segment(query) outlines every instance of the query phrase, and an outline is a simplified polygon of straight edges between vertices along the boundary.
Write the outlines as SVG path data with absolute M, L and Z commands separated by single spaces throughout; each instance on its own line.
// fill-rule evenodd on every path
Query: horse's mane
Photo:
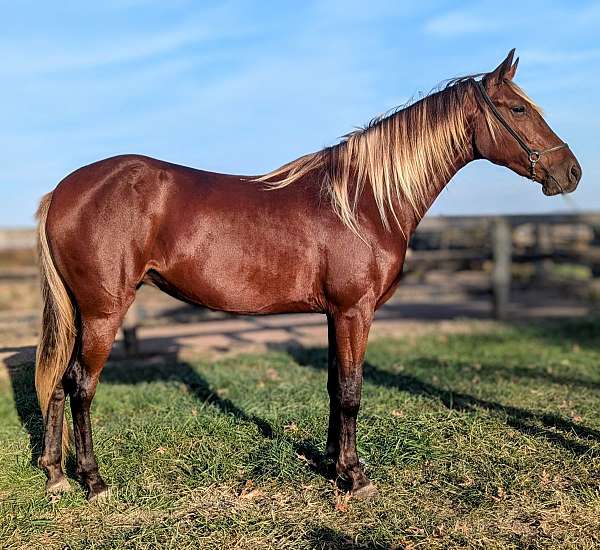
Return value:
M 329 195 L 333 209 L 347 226 L 357 233 L 359 232 L 356 208 L 364 186 L 370 184 L 384 227 L 390 228 L 389 215 L 400 229 L 401 225 L 393 206 L 393 199 L 405 200 L 419 218 L 423 216 L 427 208 L 427 198 L 441 179 L 447 180 L 451 173 L 451 167 L 456 155 L 469 147 L 464 97 L 473 89 L 473 79 L 483 76 L 478 74 L 452 79 L 419 100 L 404 105 L 373 119 L 365 126 L 345 135 L 339 143 L 299 158 L 263 176 L 259 180 L 276 189 L 288 186 L 312 172 L 318 172 L 324 191 Z M 498 127 L 497 119 L 484 107 L 486 121 L 493 137 Z M 505 81 L 515 92 L 535 108 L 540 110 L 513 81 Z

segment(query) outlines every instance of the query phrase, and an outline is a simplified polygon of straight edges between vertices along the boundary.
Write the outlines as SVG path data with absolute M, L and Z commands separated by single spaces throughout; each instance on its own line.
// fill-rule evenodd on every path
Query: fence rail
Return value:
M 490 284 L 492 291 L 494 316 L 500 320 L 507 315 L 509 302 L 513 263 L 532 262 L 535 266 L 536 277 L 542 278 L 546 275 L 548 262 L 580 264 L 588 267 L 594 275 L 600 275 L 600 212 L 585 212 L 574 214 L 544 214 L 524 215 L 428 217 L 423 220 L 413 238 L 405 267 L 405 271 L 440 269 L 454 269 L 479 267 L 486 262 L 493 262 L 490 274 Z M 35 244 L 35 233 L 33 229 L 0 229 L 0 254 L 23 249 L 31 249 Z M 137 350 L 136 330 L 139 315 L 134 306 L 124 324 L 126 348 L 133 355 Z M 19 273 L 21 277 L 34 276 L 34 271 L 25 269 Z M 11 268 L 2 269 L 2 276 L 11 277 Z
M 35 246 L 35 232 L 33 229 L 26 228 L 22 229 L 0 229 L 0 252 L 5 251 L 27 249 Z
M 531 263 L 535 265 L 536 279 L 540 280 L 547 276 L 549 262 L 576 264 L 588 267 L 593 275 L 600 275 L 600 213 L 586 212 L 574 214 L 548 214 L 526 215 L 432 217 L 423 219 L 411 242 L 411 251 L 406 264 L 406 270 L 430 270 L 436 268 L 471 268 L 476 264 L 493 261 L 490 279 L 495 317 L 501 319 L 506 317 L 509 303 L 513 263 Z

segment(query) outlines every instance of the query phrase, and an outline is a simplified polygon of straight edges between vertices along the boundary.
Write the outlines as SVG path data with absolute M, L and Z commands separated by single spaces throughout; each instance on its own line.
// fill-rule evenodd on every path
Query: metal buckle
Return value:
M 537 163 L 540 159 L 541 155 L 541 153 L 537 151 L 531 151 L 529 154 L 529 159 L 531 167 L 531 179 L 535 179 L 536 175 L 535 168 Z

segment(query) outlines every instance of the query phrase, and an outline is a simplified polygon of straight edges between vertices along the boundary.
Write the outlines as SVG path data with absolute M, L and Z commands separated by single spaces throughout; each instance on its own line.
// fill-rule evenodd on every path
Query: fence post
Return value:
M 546 257 L 552 250 L 552 241 L 549 224 L 539 223 L 536 226 L 535 236 L 536 238 L 535 253 L 541 257 L 535 262 L 536 279 L 541 282 L 546 278 L 550 270 L 550 262 Z
M 493 312 L 495 318 L 501 320 L 507 317 L 510 295 L 511 271 L 512 247 L 512 237 L 511 226 L 505 218 L 498 218 L 493 221 L 492 234 L 493 258 L 494 262 L 492 272 Z
M 128 357 L 132 357 L 138 355 L 139 351 L 139 344 L 137 336 L 137 329 L 139 321 L 139 306 L 137 305 L 137 301 L 134 301 L 127 313 L 123 322 L 122 327 L 125 355 Z

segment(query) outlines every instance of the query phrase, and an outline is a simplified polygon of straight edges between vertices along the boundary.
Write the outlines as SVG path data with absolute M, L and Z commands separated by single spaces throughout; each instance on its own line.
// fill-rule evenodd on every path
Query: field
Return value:
M 322 460 L 326 426 L 326 351 L 321 347 L 276 347 L 264 352 L 220 356 L 176 353 L 133 360 L 113 360 L 106 368 L 92 409 L 96 449 L 103 474 L 114 490 L 111 501 L 103 505 L 88 505 L 80 487 L 55 502 L 43 497 L 44 474 L 34 466 L 39 452 L 41 423 L 32 390 L 33 362 L 24 360 L 0 371 L 0 544 L 6 548 L 308 548 L 591 548 L 600 545 L 600 321 L 587 319 L 484 327 L 459 333 L 432 332 L 400 338 L 375 338 L 368 349 L 359 432 L 359 451 L 381 495 L 374 501 L 357 501 L 336 486 L 330 465 Z M 67 469 L 73 478 L 72 458 Z

